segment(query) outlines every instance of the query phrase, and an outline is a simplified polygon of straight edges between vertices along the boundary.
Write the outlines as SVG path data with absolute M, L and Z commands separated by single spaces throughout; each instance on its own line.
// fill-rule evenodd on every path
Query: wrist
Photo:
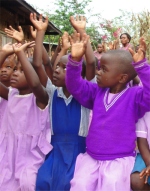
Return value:
M 73 61 L 80 62 L 82 59 L 82 57 L 73 57 L 72 55 L 70 56 Z
M 80 28 L 76 30 L 77 32 L 82 34 L 86 32 L 85 29 L 80 29 Z

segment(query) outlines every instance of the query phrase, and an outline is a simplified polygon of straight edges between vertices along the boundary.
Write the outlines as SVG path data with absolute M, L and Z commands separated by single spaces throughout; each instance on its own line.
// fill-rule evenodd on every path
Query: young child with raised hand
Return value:
M 144 52 L 146 48 L 145 42 L 143 38 L 139 39 L 141 47 L 136 54 L 131 50 L 130 50 L 133 55 L 134 62 L 131 65 L 132 57 L 128 51 L 120 50 L 114 50 L 108 51 L 102 56 L 100 69 L 97 73 L 97 84 L 90 83 L 80 77 L 81 69 L 82 57 L 84 54 L 87 40 L 77 37 L 76 43 L 71 41 L 71 54 L 68 61 L 66 73 L 66 85 L 69 91 L 81 105 L 90 109 L 93 109 L 93 115 L 86 141 L 86 153 L 78 155 L 75 170 L 74 177 L 71 182 L 71 191 L 75 191 L 79 190 L 86 191 L 97 191 L 99 190 L 104 191 L 108 190 L 115 191 L 121 190 L 122 191 L 130 191 L 130 175 L 134 165 L 135 157 L 135 139 L 136 141 L 135 126 L 136 122 L 149 110 L 150 100 L 150 66 L 145 58 Z M 131 88 L 126 84 L 137 75 L 136 71 L 142 81 L 143 87 L 135 86 Z
M 140 153 L 138 151 L 136 158 L 133 170 L 132 169 L 131 180 L 131 186 L 133 191 L 142 190 L 142 191 L 147 190 L 147 191 L 150 190 L 150 112 L 146 112 L 143 118 L 139 119 L 136 125 L 137 142 Z
M 0 82 L 4 84 L 6 87 L 10 87 L 10 78 L 14 68 L 16 64 L 16 62 L 13 56 L 10 56 L 6 58 L 4 62 L 0 67 Z M 1 97 L 0 98 L 0 129 L 1 127 L 2 118 L 3 118 L 5 111 L 6 106 L 7 108 L 7 100 L 6 100 Z
M 54 65 L 53 78 L 53 85 L 50 79 L 46 76 L 44 71 L 43 71 L 41 54 L 42 44 L 46 27 L 46 20 L 37 19 L 35 15 L 31 14 L 30 17 L 32 23 L 37 30 L 35 50 L 34 55 L 38 56 L 33 63 L 33 64 L 36 69 L 36 65 L 41 68 L 39 75 L 43 85 L 46 78 L 46 88 L 49 95 L 50 103 L 50 115 L 52 134 L 51 144 L 53 145 L 53 150 L 48 154 L 44 163 L 39 170 L 36 185 L 36 189 L 41 191 L 46 190 L 53 190 L 70 191 L 70 181 L 73 176 L 76 158 L 79 153 L 85 153 L 85 138 L 88 132 L 88 128 L 89 110 L 81 106 L 73 97 L 69 92 L 66 87 L 65 83 L 66 71 L 66 64 L 68 60 L 68 55 L 63 56 L 65 55 L 70 45 L 67 31 L 62 38 L 62 48 L 56 60 Z
M 96 60 L 94 54 L 90 41 L 90 39 L 88 39 L 88 41 L 86 45 L 85 56 L 84 54 L 86 61 L 86 79 L 90 81 L 94 79 L 95 77 L 96 64 Z M 78 33 L 80 33 L 81 38 L 86 32 L 86 17 L 77 15 L 76 17 L 71 16 L 70 18 L 70 22 L 72 26 L 77 32 Z M 94 81 L 95 83 L 95 80 Z
M 50 130 L 49 123 L 48 100 L 48 95 L 46 91 L 41 84 L 37 75 L 32 66 L 28 61 L 25 52 L 26 48 L 34 46 L 36 42 L 30 42 L 22 45 L 17 43 L 12 45 L 6 44 L 2 49 L 0 53 L 0 66 L 7 56 L 14 53 L 16 54 L 19 60 L 15 67 L 10 80 L 10 84 L 13 89 L 9 89 L 0 82 L 0 96 L 5 99 L 9 101 L 2 122 L 0 132 L 0 151 L 1 155 L 0 160 L 0 167 L 1 171 L 0 182 L 0 190 L 11 191 L 9 190 L 17 191 L 26 190 L 35 191 L 35 185 L 37 172 L 42 163 L 44 162 L 45 156 L 53 148 L 50 144 Z

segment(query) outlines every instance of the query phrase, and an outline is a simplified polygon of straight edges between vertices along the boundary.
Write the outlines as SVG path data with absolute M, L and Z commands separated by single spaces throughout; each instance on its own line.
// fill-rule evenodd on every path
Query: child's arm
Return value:
M 65 31 L 62 37 L 62 45 L 61 50 L 56 58 L 55 62 L 54 63 L 53 70 L 55 70 L 58 63 L 61 57 L 67 54 L 68 49 L 70 48 L 69 36 L 70 35 L 66 32 Z
M 143 87 L 139 89 L 139 90 L 135 99 L 135 103 L 137 104 L 137 108 L 136 113 L 138 116 L 138 118 L 141 118 L 144 114 L 145 112 L 150 111 L 150 106 L 149 108 L 150 102 L 150 66 L 145 58 L 146 48 L 146 44 L 144 38 L 140 38 L 140 48 L 139 48 L 137 53 L 135 53 L 130 47 L 129 50 L 133 57 L 134 62 L 133 65 L 142 83 Z
M 47 76 L 52 80 L 53 71 L 51 62 L 48 54 L 43 44 L 42 48 L 43 46 L 42 51 L 42 57 L 43 65 L 44 65 Z M 37 29 L 34 30 L 32 26 L 30 26 L 30 31 L 33 39 L 35 40 L 36 38 Z
M 96 93 L 98 89 L 98 87 L 96 83 L 92 83 L 85 80 L 81 77 L 82 64 L 82 60 L 83 56 L 85 53 L 86 45 L 89 39 L 89 35 L 88 37 L 85 33 L 82 37 L 80 41 L 80 35 L 81 34 L 77 33 L 76 39 L 72 40 L 70 36 L 71 50 L 71 54 L 68 59 L 68 62 L 66 72 L 66 85 L 68 90 L 79 103 L 85 107 L 92 109 Z
M 34 94 L 36 98 L 37 102 L 37 106 L 43 109 L 47 106 L 49 98 L 48 99 L 48 95 L 45 89 L 41 84 L 37 74 L 34 69 L 33 67 L 28 60 L 26 56 L 24 50 L 25 52 L 26 48 L 29 48 L 35 45 L 35 44 L 34 40 L 33 42 L 26 43 L 22 45 L 21 44 L 15 45 L 13 45 L 14 51 L 17 55 L 19 60 L 20 60 L 25 76 L 27 81 L 30 88 Z
M 46 87 L 47 82 L 48 78 L 44 68 L 42 64 L 43 45 L 43 41 L 44 35 L 48 25 L 48 18 L 47 16 L 44 23 L 43 20 L 42 15 L 40 15 L 39 20 L 37 20 L 36 13 L 31 13 L 30 15 L 30 19 L 37 31 L 36 32 L 36 37 L 35 42 L 36 44 L 34 48 L 33 61 L 33 65 L 38 75 L 43 86 Z M 32 32 L 33 33 L 33 30 L 31 30 Z M 33 36 L 33 34 L 31 35 Z
M 0 69 L 2 65 L 6 58 L 10 55 L 14 53 L 14 51 L 11 43 L 9 43 L 5 44 L 2 48 L 2 50 L 0 50 Z M 8 100 L 8 97 L 9 89 L 1 83 L 0 84 L 0 97 L 4 98 L 4 99 Z
M 60 38 L 59 38 L 57 47 L 54 53 L 54 54 L 51 59 L 51 63 L 52 67 L 53 67 L 56 59 L 61 50 Z
M 138 146 L 140 153 L 141 154 L 144 161 L 147 167 L 145 169 L 144 168 L 140 174 L 140 178 L 144 178 L 145 176 L 145 183 L 147 183 L 148 178 L 150 175 L 150 151 L 148 143 L 147 138 L 143 138 L 139 137 L 137 139 Z
M 22 43 L 24 40 L 24 33 L 21 26 L 18 26 L 18 30 L 20 31 L 15 30 L 12 26 L 9 26 L 10 29 L 6 28 L 5 27 L 5 31 L 8 37 L 14 38 L 18 43 Z
M 0 97 L 4 98 L 4 99 L 8 100 L 8 98 L 9 88 L 5 86 L 5 85 L 0 82 Z
M 87 46 L 85 51 L 86 65 L 86 79 L 90 81 L 91 80 L 95 77 L 96 62 L 92 47 L 89 39 L 87 43 L 86 47 Z M 85 29 L 86 25 L 86 18 L 82 16 L 77 16 L 76 19 L 72 16 L 71 15 L 70 20 L 71 24 L 75 30 L 79 33 L 80 33 L 81 37 L 82 37 L 84 33 L 86 33 Z

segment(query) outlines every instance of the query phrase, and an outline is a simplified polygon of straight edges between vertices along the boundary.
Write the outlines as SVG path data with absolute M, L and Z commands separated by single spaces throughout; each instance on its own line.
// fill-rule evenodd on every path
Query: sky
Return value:
M 94 14 L 98 13 L 102 13 L 101 14 L 104 18 L 112 20 L 112 19 L 120 14 L 119 9 L 127 11 L 130 11 L 135 13 L 139 12 L 143 10 L 149 10 L 150 12 L 150 0 L 141 0 L 143 1 L 137 0 L 127 0 L 123 1 L 119 0 L 92 0 L 92 2 L 90 5 Z M 42 0 L 37 1 L 33 0 L 26 0 L 29 4 L 33 5 L 38 8 L 48 10 L 54 10 L 56 9 L 56 5 L 55 7 L 54 2 L 56 2 L 56 0 L 46 0 L 40 1 Z

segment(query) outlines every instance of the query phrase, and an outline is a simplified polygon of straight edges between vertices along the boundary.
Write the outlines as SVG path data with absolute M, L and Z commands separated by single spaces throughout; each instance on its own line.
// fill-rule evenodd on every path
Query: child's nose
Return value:
M 0 69 L 2 73 L 3 72 L 6 72 L 7 71 L 5 67 L 4 67 Z

